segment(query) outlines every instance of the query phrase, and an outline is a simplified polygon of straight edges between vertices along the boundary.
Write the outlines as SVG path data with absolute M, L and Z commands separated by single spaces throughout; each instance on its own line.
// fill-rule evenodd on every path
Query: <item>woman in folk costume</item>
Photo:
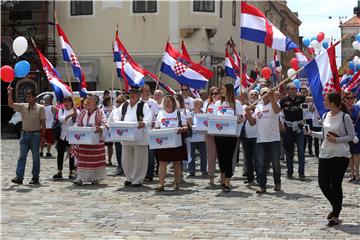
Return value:
M 98 96 L 90 94 L 88 94 L 87 101 L 87 108 L 82 110 L 79 115 L 74 126 L 83 127 L 96 127 L 96 133 L 100 134 L 100 143 L 96 144 L 88 145 L 80 144 L 78 150 L 77 173 L 77 178 L 73 182 L 74 184 L 81 185 L 85 182 L 90 182 L 93 184 L 97 184 L 105 177 L 106 171 L 105 146 L 101 134 L 105 126 L 106 121 L 106 117 L 103 111 L 97 107 L 99 100 Z

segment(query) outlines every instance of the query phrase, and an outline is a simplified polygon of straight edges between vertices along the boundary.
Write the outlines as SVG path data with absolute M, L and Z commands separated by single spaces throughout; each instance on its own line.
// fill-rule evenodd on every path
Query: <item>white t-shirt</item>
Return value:
M 155 122 L 155 127 L 158 128 L 162 129 L 171 128 L 178 128 L 179 126 L 179 121 L 178 116 L 177 114 L 178 110 L 175 110 L 175 111 L 171 113 L 167 113 L 166 111 L 160 111 L 158 115 Z M 186 126 L 186 119 L 183 113 L 180 113 L 182 125 L 185 126 Z
M 234 109 L 230 107 L 228 102 L 226 101 L 221 102 L 219 99 L 215 104 L 214 109 L 214 114 L 217 115 L 235 115 Z M 244 114 L 244 111 L 240 101 L 236 100 L 236 115 L 239 116 Z
M 194 109 L 194 99 L 190 97 L 187 97 L 185 100 L 184 98 L 185 108 L 191 111 Z
M 250 124 L 248 120 L 245 120 L 245 137 L 248 138 L 255 138 L 257 137 L 257 133 L 256 124 L 252 126 Z M 248 105 L 243 105 L 243 109 L 246 106 Z
M 253 115 L 253 116 L 256 120 L 257 136 L 257 143 L 267 142 L 271 142 L 280 141 L 279 122 L 279 113 L 275 113 L 273 110 L 271 102 L 265 105 L 263 104 L 258 104 Z
M 46 122 L 45 120 L 46 125 L 46 129 L 51 129 L 53 127 L 54 117 L 54 113 L 52 111 L 52 106 L 50 105 L 48 106 L 44 106 L 45 110 Z
M 202 110 L 204 113 L 213 114 L 214 112 L 215 107 L 215 103 L 210 103 L 206 102 L 203 107 Z
M 159 112 L 159 108 L 157 103 L 154 99 L 150 98 L 147 100 L 143 100 L 148 106 L 150 108 L 152 115 L 152 121 L 154 122 L 156 120 L 156 116 L 157 116 Z

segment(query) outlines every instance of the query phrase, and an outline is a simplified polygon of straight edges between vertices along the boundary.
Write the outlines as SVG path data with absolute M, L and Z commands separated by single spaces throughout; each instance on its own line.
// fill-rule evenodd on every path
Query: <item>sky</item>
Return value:
M 357 0 L 287 0 L 287 4 L 290 9 L 295 12 L 298 12 L 299 18 L 302 22 L 300 26 L 300 35 L 309 38 L 315 36 L 320 32 L 324 32 L 326 37 L 332 37 L 337 40 L 340 38 L 341 34 L 339 26 L 340 21 L 344 22 L 354 16 L 353 12 L 353 8 L 357 5 Z M 338 67 L 340 66 L 341 56 L 340 50 L 340 46 L 336 47 L 337 57 L 337 63 Z M 331 16 L 331 19 L 328 17 Z

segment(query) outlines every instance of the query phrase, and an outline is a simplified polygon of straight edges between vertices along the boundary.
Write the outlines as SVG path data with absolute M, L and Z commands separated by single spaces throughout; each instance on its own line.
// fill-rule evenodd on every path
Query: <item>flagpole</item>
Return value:
M 72 92 L 73 92 L 72 87 L 71 81 L 70 79 L 70 75 L 68 67 L 68 65 L 67 61 L 63 61 L 65 62 L 65 70 L 69 86 Z M 54 15 L 55 25 L 59 24 L 58 23 L 58 21 L 56 11 L 54 11 Z

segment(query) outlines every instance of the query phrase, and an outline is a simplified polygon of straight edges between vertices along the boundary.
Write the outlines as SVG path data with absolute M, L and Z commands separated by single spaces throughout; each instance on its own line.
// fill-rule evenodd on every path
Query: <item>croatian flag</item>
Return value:
M 347 85 L 347 87 L 345 89 L 346 92 L 352 91 L 356 89 L 358 86 L 359 88 L 360 80 L 360 71 L 358 71 L 349 82 Z
M 49 82 L 54 90 L 57 102 L 62 102 L 64 97 L 67 96 L 72 96 L 72 92 L 69 86 L 64 83 L 60 78 L 60 76 L 56 70 L 53 66 L 48 60 L 40 51 L 37 47 L 35 48 L 38 54 L 44 71 L 46 75 Z
M 335 54 L 335 44 L 315 58 L 305 66 L 305 70 L 307 74 L 310 87 L 314 102 L 317 109 L 321 117 L 326 111 L 323 101 L 324 101 L 324 96 L 327 92 L 336 91 L 340 92 L 340 88 L 336 63 Z
M 303 63 L 307 63 L 311 60 L 310 59 L 306 57 L 304 53 L 299 49 L 298 48 L 294 48 L 294 50 L 295 56 L 299 64 Z
M 234 91 L 237 92 L 241 84 L 241 79 L 239 73 L 239 68 L 235 61 L 230 55 L 226 48 L 225 57 L 225 73 L 232 78 L 235 79 L 234 87 Z
M 87 96 L 87 91 L 86 87 L 87 87 L 85 76 L 85 75 L 76 56 L 70 43 L 64 32 L 58 23 L 56 25 L 61 45 L 62 49 L 63 57 L 64 61 L 70 62 L 72 66 L 73 72 L 77 81 L 79 82 L 79 91 L 80 97 L 84 97 Z
M 167 43 L 166 48 L 163 56 L 162 63 L 160 71 L 166 74 L 170 77 L 176 80 L 180 83 L 196 89 L 206 88 L 209 79 L 213 76 L 213 72 L 199 64 L 195 63 L 190 60 L 186 58 L 179 52 L 168 42 Z
M 280 66 L 280 62 L 277 52 L 277 50 L 274 50 L 274 63 L 273 67 L 276 73 L 281 73 L 282 69 L 281 64 Z
M 128 86 L 135 87 L 140 87 L 144 86 L 145 83 L 144 78 L 148 73 L 148 71 L 135 62 L 119 39 L 118 35 L 118 31 L 116 31 L 116 35 L 114 45 L 114 60 L 116 63 L 118 75 L 120 71 L 120 74 L 125 81 L 125 86 L 128 90 Z
M 286 51 L 299 47 L 290 38 L 286 36 L 277 29 L 265 16 L 260 10 L 242 1 L 241 4 L 241 16 L 240 37 L 247 40 L 262 43 L 271 48 L 281 51 Z
M 181 50 L 184 58 L 188 60 L 189 61 L 191 61 L 191 58 L 189 54 L 185 45 L 184 41 L 182 39 L 181 46 Z

